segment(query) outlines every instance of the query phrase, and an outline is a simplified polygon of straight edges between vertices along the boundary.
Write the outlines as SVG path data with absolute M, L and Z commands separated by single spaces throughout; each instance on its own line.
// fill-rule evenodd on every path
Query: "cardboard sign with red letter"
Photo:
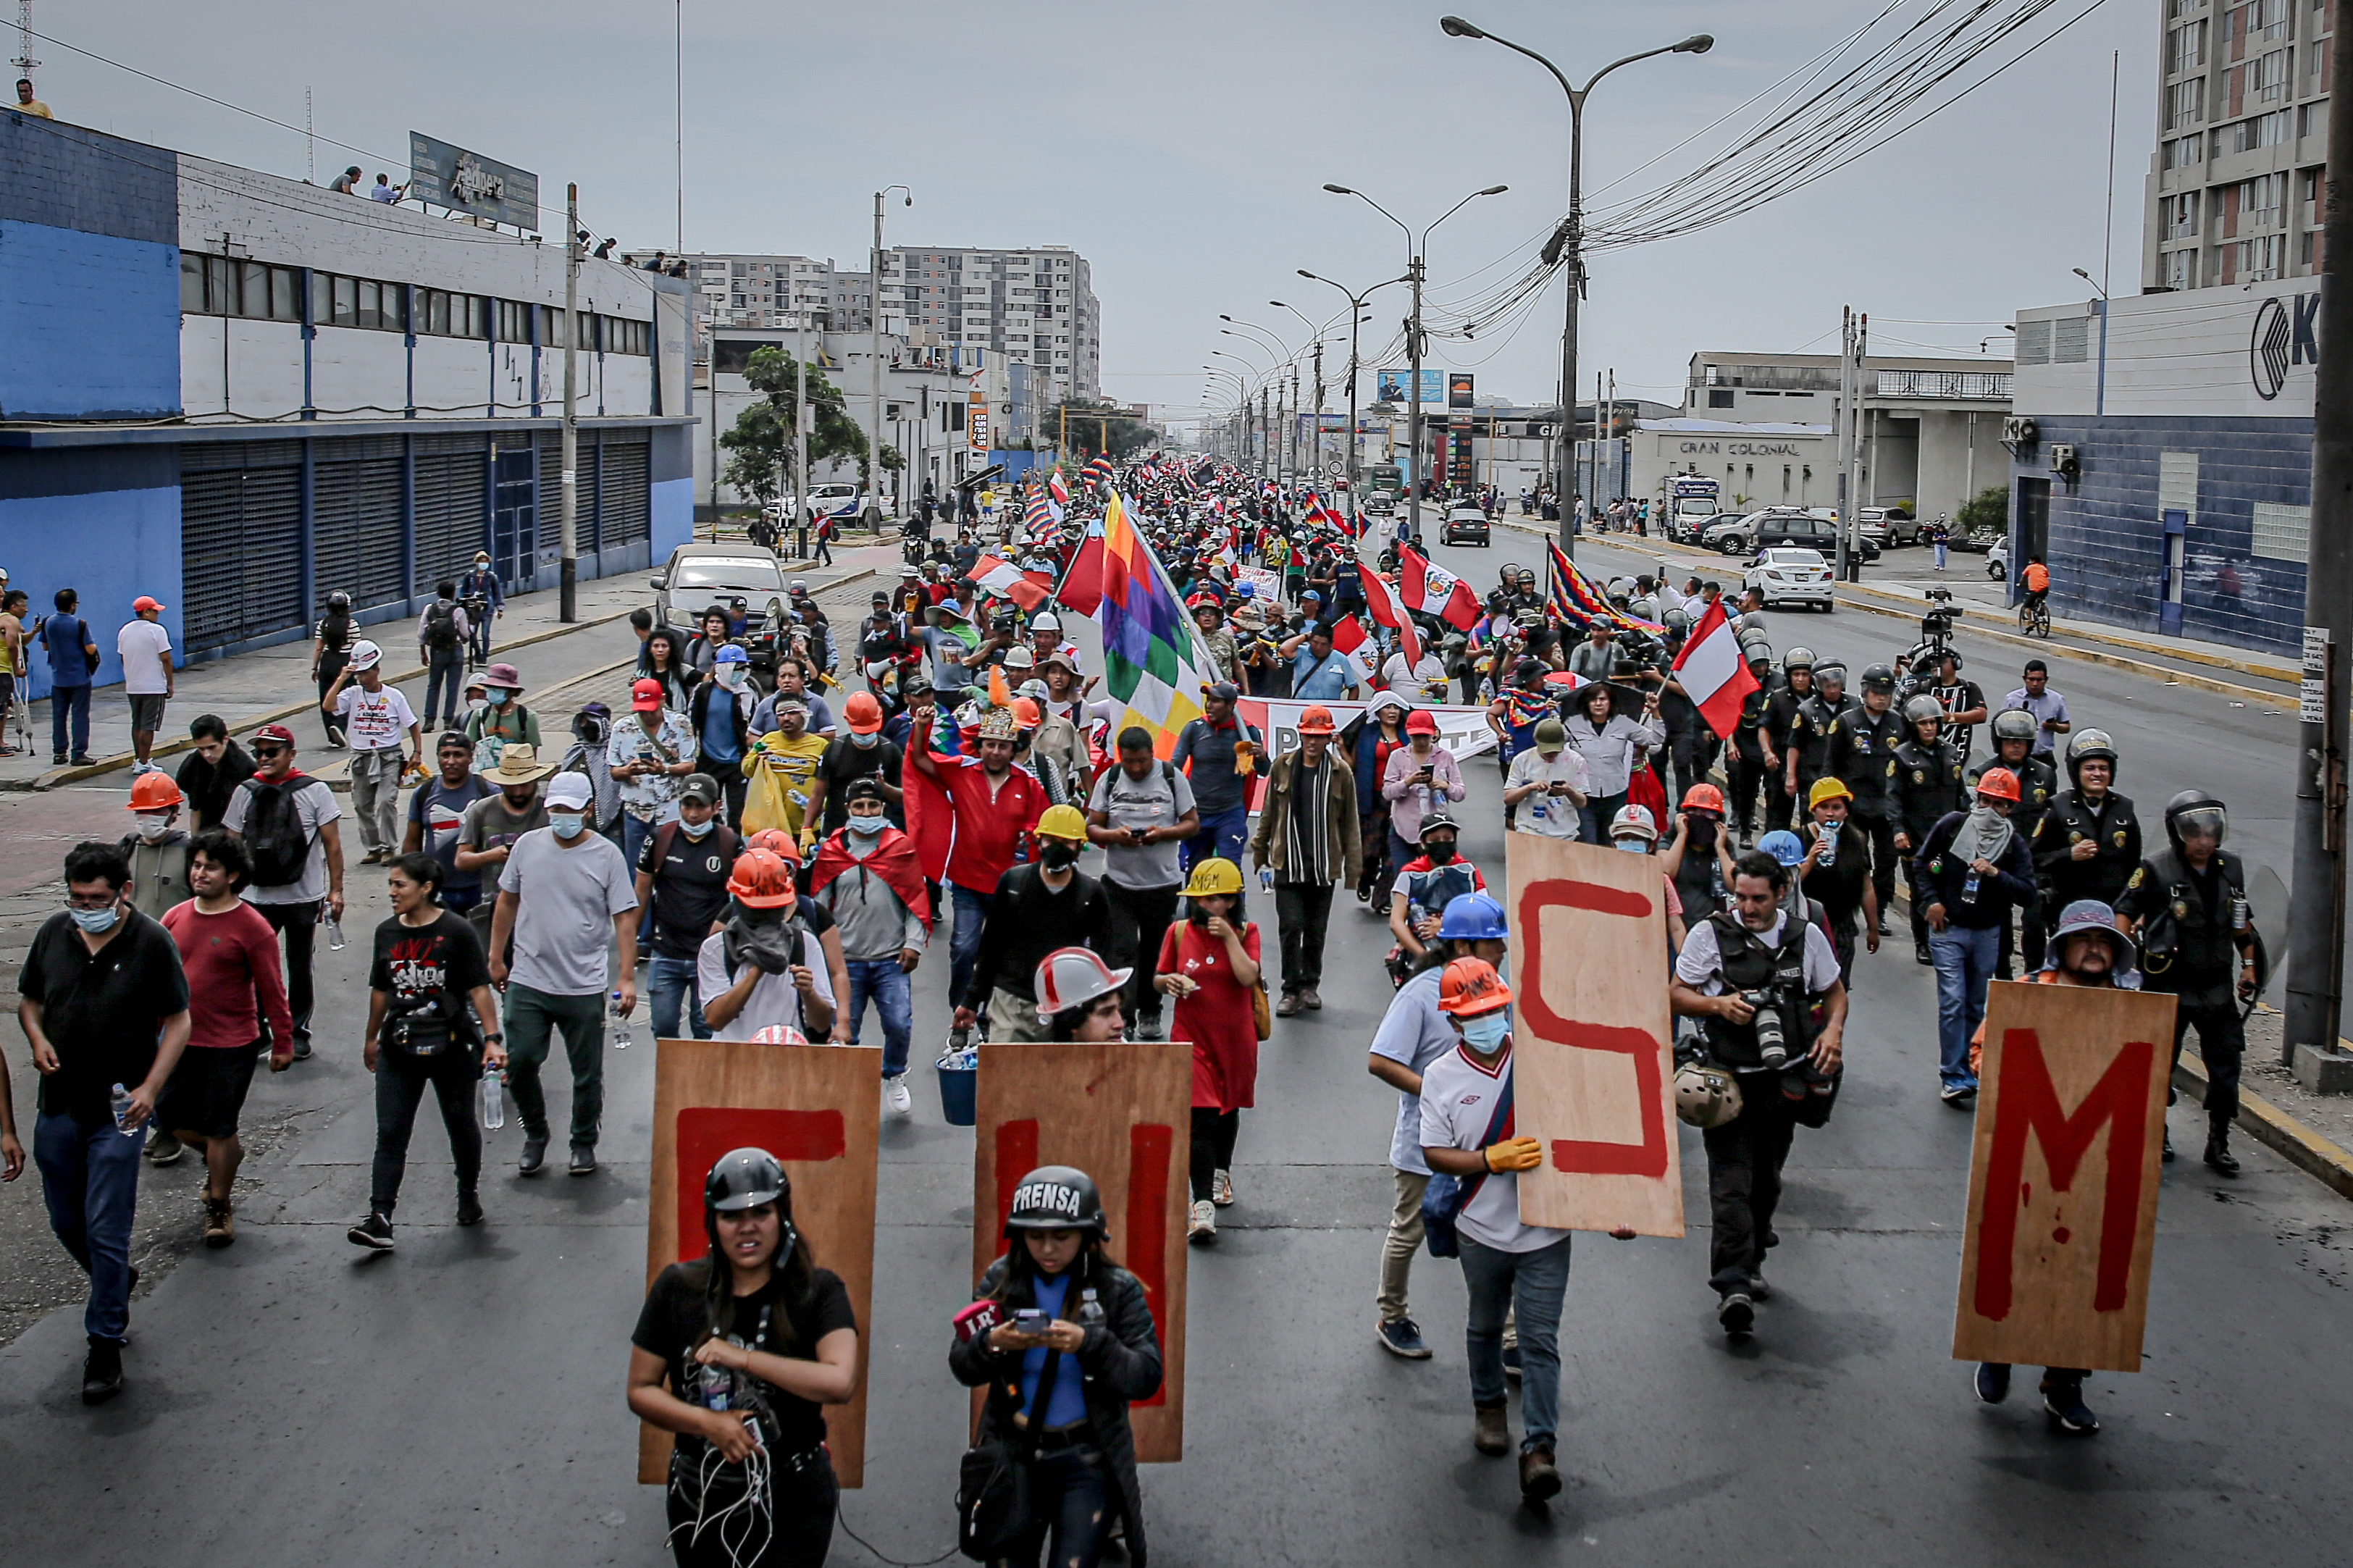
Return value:
M 1137 1457 L 1142 1462 L 1176 1462 L 1182 1458 L 1186 1279 L 1192 1047 L 1182 1042 L 984 1044 L 979 1051 L 975 1172 L 973 1279 L 1007 1249 L 1002 1226 L 1021 1177 L 1041 1165 L 1069 1164 L 1096 1182 L 1107 1218 L 1109 1252 L 1142 1283 L 1158 1335 L 1165 1371 L 1160 1391 L 1130 1407 Z M 982 1391 L 976 1391 L 973 1412 L 976 1423 Z
M 1675 1130 L 1663 874 L 1651 858 L 1531 834 L 1507 834 L 1509 969 L 1517 1010 L 1514 1044 L 1516 1131 L 1541 1141 L 1544 1163 L 1518 1178 L 1522 1220 L 1529 1225 L 1680 1237 L 1683 1233 L 1679 1145 Z
M 703 1180 L 717 1157 L 737 1147 L 757 1146 L 778 1157 L 790 1181 L 794 1223 L 819 1265 L 840 1277 L 849 1293 L 863 1351 L 871 1342 L 871 1299 L 877 1178 L 879 1049 L 662 1038 L 658 1043 L 646 1277 L 649 1287 L 665 1267 L 707 1255 L 702 1204 Z M 842 1488 L 861 1486 L 867 1393 L 862 1364 L 858 1390 L 849 1404 L 826 1407 L 828 1444 Z M 669 1432 L 641 1424 L 638 1479 L 650 1485 L 666 1481 L 672 1438 Z
M 2171 995 L 2052 984 L 1998 983 L 1989 987 L 1953 1354 L 1959 1360 L 2137 1372 L 2153 1247 L 2175 1000 Z

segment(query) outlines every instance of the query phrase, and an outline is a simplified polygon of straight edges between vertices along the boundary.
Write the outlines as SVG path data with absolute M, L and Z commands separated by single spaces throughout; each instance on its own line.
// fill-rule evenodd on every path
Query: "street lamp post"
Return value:
M 881 356 L 883 254 L 883 224 L 885 198 L 892 191 L 905 192 L 904 205 L 912 206 L 912 189 L 902 184 L 892 184 L 875 193 L 870 297 L 871 416 L 869 431 L 868 498 L 868 519 L 879 535 L 881 521 L 880 498 L 881 491 L 879 453 L 883 416 Z M 807 528 L 806 508 L 796 506 L 802 515 L 802 528 Z M 807 553 L 805 539 L 798 548 L 804 558 Z
M 1357 294 L 1335 281 L 1303 268 L 1296 269 L 1303 278 L 1337 288 L 1349 300 L 1351 350 L 1347 381 L 1349 409 L 1345 468 L 1349 489 L 1352 520 L 1362 516 L 1358 468 L 1358 331 L 1369 297 L 1379 289 L 1409 280 L 1409 276 L 1388 279 Z
M 1409 409 L 1409 529 L 1417 541 L 1422 537 L 1420 511 L 1423 486 L 1421 468 L 1421 363 L 1424 336 L 1421 324 L 1422 287 L 1425 277 L 1424 259 L 1429 235 L 1472 199 L 1506 193 L 1508 186 L 1500 184 L 1483 188 L 1461 198 L 1424 229 L 1418 239 L 1410 227 L 1363 192 L 1328 182 L 1323 188 L 1333 194 L 1356 196 L 1400 227 L 1409 241 L 1409 268 L 1406 278 L 1411 287 L 1411 310 L 1407 324 L 1409 372 L 1412 384 Z
M 1556 458 L 1556 500 L 1560 510 L 1560 542 L 1564 551 L 1573 554 L 1575 523 L 1569 500 L 1573 480 L 1577 363 L 1578 314 L 1583 286 L 1581 161 L 1582 117 L 1587 97 L 1601 79 L 1623 66 L 1663 53 L 1705 53 L 1714 46 L 1711 35 L 1696 34 L 1681 41 L 1625 57 L 1600 68 L 1580 88 L 1573 86 L 1556 65 L 1541 54 L 1484 30 L 1459 16 L 1441 17 L 1441 29 L 1451 36 L 1492 41 L 1536 61 L 1550 72 L 1567 96 L 1572 117 L 1568 210 L 1546 253 L 1564 261 L 1567 282 L 1561 380 L 1561 433 Z

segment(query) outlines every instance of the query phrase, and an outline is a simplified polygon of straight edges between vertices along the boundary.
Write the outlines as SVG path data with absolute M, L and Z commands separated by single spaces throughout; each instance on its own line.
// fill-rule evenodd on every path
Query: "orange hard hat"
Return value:
M 1443 1012 L 1457 1018 L 1482 1015 L 1510 1005 L 1513 994 L 1490 963 L 1474 957 L 1460 957 L 1448 963 L 1440 978 L 1439 1007 Z
M 878 731 L 883 725 L 883 717 L 880 702 L 871 692 L 860 691 L 851 694 L 845 703 L 844 717 L 849 730 L 854 733 L 868 734 Z
M 1336 727 L 1333 715 L 1328 708 L 1318 705 L 1307 708 L 1299 720 L 1296 728 L 1301 735 L 1330 735 L 1335 732 Z
M 1027 697 L 1016 697 L 1012 704 L 1012 710 L 1019 727 L 1026 730 L 1038 728 L 1042 720 L 1042 713 L 1039 705 L 1033 699 Z
M 2009 769 L 1997 767 L 1988 770 L 1980 778 L 1976 787 L 1976 793 L 1979 795 L 2006 800 L 2014 804 L 2021 801 L 2021 794 L 2018 779 Z
M 789 865 L 797 865 L 799 858 L 797 847 L 791 835 L 781 828 L 771 828 L 754 833 L 746 842 L 746 849 L 761 849 L 776 854 Z
M 780 907 L 792 903 L 797 896 L 792 863 L 769 849 L 754 848 L 746 850 L 735 861 L 726 889 L 744 906 L 761 909 Z
M 1681 802 L 1681 808 L 1686 811 L 1702 810 L 1722 815 L 1725 808 L 1724 797 L 1720 789 L 1712 784 L 1702 783 L 1690 786 Z
M 132 784 L 127 808 L 135 812 L 160 810 L 185 805 L 185 797 L 172 777 L 159 771 L 139 774 Z

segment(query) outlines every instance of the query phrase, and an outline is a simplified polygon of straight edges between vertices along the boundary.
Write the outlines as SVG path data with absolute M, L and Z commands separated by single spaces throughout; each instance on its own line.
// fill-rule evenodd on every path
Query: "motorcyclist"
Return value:
M 2013 710 L 1994 715 L 1989 726 L 1995 743 L 1994 755 L 1964 769 L 1964 783 L 1973 796 L 1986 772 L 1998 767 L 2011 772 L 2021 793 L 2010 818 L 2013 828 L 2030 843 L 2056 791 L 2056 773 L 2051 763 L 2031 752 L 2040 728 L 2031 711 Z M 2009 978 L 2013 952 L 2021 949 L 2029 973 L 2041 968 L 2044 956 L 2044 919 L 2040 897 L 2021 906 L 2019 948 L 2014 948 L 2009 924 L 2003 926 L 1996 972 L 1997 977 Z
M 1862 671 L 1862 699 L 1859 707 L 1837 717 L 1824 760 L 1827 773 L 1842 780 L 1853 795 L 1851 816 L 1856 831 L 1869 834 L 1879 912 L 1878 933 L 1886 934 L 1886 912 L 1894 901 L 1895 858 L 1894 781 L 1897 767 L 1895 749 L 1908 734 L 1905 722 L 1893 710 L 1896 675 L 1886 664 L 1872 664 Z
M 1911 698 L 1903 710 L 1911 733 L 1895 750 L 1896 770 L 1894 781 L 1895 847 L 1904 855 L 1911 908 L 1910 920 L 1918 963 L 1932 963 L 1921 892 L 1915 880 L 1912 856 L 1938 822 L 1961 805 L 1961 758 L 1942 736 L 1946 711 L 1936 697 L 1926 693 Z

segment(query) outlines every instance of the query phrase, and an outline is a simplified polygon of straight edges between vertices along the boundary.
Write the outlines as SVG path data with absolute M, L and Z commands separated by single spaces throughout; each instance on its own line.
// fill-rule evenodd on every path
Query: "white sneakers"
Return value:
M 1229 1170 L 1216 1170 L 1213 1174 L 1212 1192 L 1212 1203 L 1218 1208 L 1231 1206 L 1234 1201 L 1233 1184 Z
M 1213 1204 L 1207 1200 L 1198 1200 L 1191 1204 L 1187 1237 L 1188 1242 L 1194 1246 L 1213 1245 L 1217 1237 L 1216 1210 Z
M 886 1105 L 892 1115 L 906 1116 L 912 1112 L 912 1095 L 906 1084 L 904 1075 L 887 1077 L 882 1080 Z

